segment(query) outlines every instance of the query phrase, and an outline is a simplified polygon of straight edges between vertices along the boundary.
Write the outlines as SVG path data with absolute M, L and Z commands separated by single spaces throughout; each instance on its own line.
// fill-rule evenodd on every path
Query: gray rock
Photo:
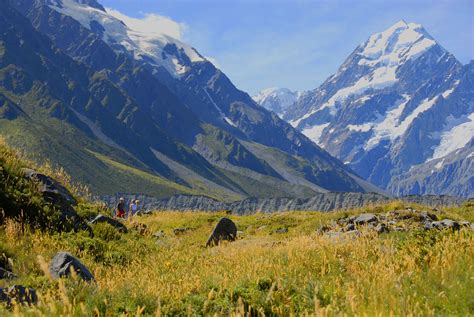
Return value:
M 444 219 L 444 220 L 432 222 L 433 227 L 437 229 L 446 229 L 459 230 L 460 228 L 460 227 L 459 223 L 454 221 L 450 219 Z
M 425 221 L 424 224 L 423 228 L 426 230 L 430 230 L 434 228 L 432 222 L 428 221 Z
M 354 222 L 356 225 L 360 225 L 369 223 L 377 221 L 377 217 L 373 214 L 368 213 L 366 214 L 362 214 L 357 217 L 354 221 Z
M 474 230 L 474 222 L 470 224 L 470 228 L 473 230 Z
M 420 213 L 420 220 L 421 222 L 430 221 L 437 221 L 438 219 L 436 215 L 428 212 L 426 211 L 424 211 Z
M 89 224 L 106 223 L 112 226 L 118 230 L 119 231 L 125 233 L 129 232 L 128 231 L 127 227 L 121 222 L 120 221 L 104 215 L 100 214 L 93 219 L 89 222 Z
M 205 246 L 211 246 L 219 244 L 219 242 L 223 240 L 232 241 L 236 240 L 237 234 L 237 228 L 234 222 L 228 218 L 224 218 L 226 217 L 220 219 L 210 236 Z
M 288 228 L 281 228 L 277 229 L 273 232 L 279 234 L 283 234 L 288 232 Z
M 13 279 L 17 277 L 15 274 L 1 267 L 0 268 L 0 279 Z
M 48 176 L 28 168 L 23 168 L 22 171 L 25 178 L 36 182 L 39 184 L 39 188 L 44 200 L 52 205 L 59 211 L 64 228 L 58 228 L 61 229 L 67 229 L 72 225 L 74 230 L 85 230 L 90 231 L 90 228 L 76 212 L 74 208 L 78 203 L 68 189 L 52 178 Z
M 95 279 L 91 272 L 75 257 L 70 254 L 66 252 L 58 252 L 53 258 L 50 263 L 49 267 L 50 275 L 54 278 L 68 277 L 71 273 L 71 269 L 73 269 L 79 277 L 86 281 L 95 281 Z
M 21 285 L 14 285 L 5 289 L 0 288 L 0 302 L 6 302 L 8 307 L 14 303 L 30 305 L 36 304 L 38 300 L 37 294 L 35 290 Z
M 388 227 L 388 226 L 383 223 L 380 223 L 376 225 L 373 229 L 375 231 L 379 234 L 384 233 L 388 233 L 390 231 Z

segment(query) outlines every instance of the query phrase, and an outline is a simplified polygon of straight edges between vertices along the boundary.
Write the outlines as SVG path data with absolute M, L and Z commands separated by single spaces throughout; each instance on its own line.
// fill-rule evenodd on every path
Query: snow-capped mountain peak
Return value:
M 50 3 L 50 7 L 55 10 L 63 14 L 71 17 L 90 30 L 102 37 L 106 42 L 114 47 L 121 46 L 123 50 L 132 55 L 136 59 L 147 60 L 152 66 L 159 67 L 164 67 L 173 77 L 178 77 L 185 73 L 190 69 L 190 63 L 206 61 L 194 48 L 173 37 L 158 30 L 138 28 L 138 19 L 129 18 L 114 10 L 105 10 L 101 5 L 95 5 L 95 0 L 56 0 Z
M 360 51 L 358 54 L 362 57 L 359 61 L 359 65 L 364 65 L 373 66 L 377 65 L 398 66 L 408 59 L 415 59 L 431 47 L 437 43 L 424 29 L 420 24 L 412 23 L 406 23 L 403 19 L 382 32 L 371 35 L 367 41 L 360 46 Z
M 383 31 L 372 35 L 355 49 L 334 74 L 319 87 L 301 95 L 293 107 L 291 112 L 287 112 L 284 118 L 316 143 L 372 182 L 397 194 L 441 192 L 466 195 L 472 193 L 472 157 L 463 157 L 471 154 L 474 128 L 472 75 L 474 67 L 470 65 L 462 66 L 456 58 L 437 43 L 421 25 L 401 20 Z M 462 165 L 466 168 L 455 168 L 466 175 L 458 184 L 447 175 L 455 175 L 449 169 Z M 447 158 L 457 157 L 456 161 Z
M 262 90 L 256 95 L 252 97 L 255 102 L 269 110 L 275 112 L 279 115 L 282 116 L 289 107 L 295 103 L 300 94 L 299 92 L 292 91 L 286 88 L 270 87 Z

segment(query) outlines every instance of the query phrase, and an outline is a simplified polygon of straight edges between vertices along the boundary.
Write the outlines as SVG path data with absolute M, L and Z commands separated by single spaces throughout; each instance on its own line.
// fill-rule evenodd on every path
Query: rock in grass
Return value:
M 373 229 L 373 230 L 379 234 L 384 233 L 388 233 L 390 231 L 387 225 L 383 223 L 380 223 L 376 225 Z
M 74 206 L 77 206 L 77 201 L 68 189 L 52 178 L 48 176 L 31 169 L 23 168 L 22 171 L 25 178 L 38 183 L 40 191 L 44 200 L 56 208 L 60 213 L 62 227 L 61 230 L 70 230 L 71 226 L 75 231 L 84 230 L 91 231 L 90 229 L 80 216 L 76 212 Z
M 51 261 L 49 266 L 49 270 L 53 278 L 68 277 L 71 273 L 71 269 L 75 271 L 78 276 L 79 277 L 86 281 L 95 281 L 95 279 L 91 272 L 75 257 L 70 254 L 66 252 L 60 252 L 55 255 Z
M 288 232 L 288 228 L 281 228 L 277 229 L 273 232 L 279 234 L 283 234 Z
M 1 267 L 0 268 L 0 279 L 12 279 L 16 278 L 16 275 L 13 273 Z
M 8 307 L 14 303 L 32 305 L 37 303 L 38 298 L 35 290 L 21 285 L 15 285 L 8 288 L 3 288 L 5 289 L 0 288 L 0 302 L 6 302 Z
M 226 217 L 220 219 L 210 236 L 205 246 L 211 246 L 218 245 L 220 241 L 225 240 L 230 241 L 234 241 L 237 236 L 237 228 L 234 222 L 228 218 L 224 218 Z
M 115 228 L 119 231 L 125 233 L 129 232 L 128 231 L 127 227 L 124 224 L 117 220 L 107 216 L 100 214 L 99 213 L 94 219 L 89 222 L 89 224 L 106 223 L 107 223 Z
M 356 225 L 360 225 L 369 223 L 374 222 L 378 220 L 376 216 L 373 214 L 368 213 L 366 214 L 362 214 L 356 217 L 354 221 L 354 222 Z
M 450 219 L 444 219 L 444 220 L 432 222 L 432 226 L 437 229 L 446 229 L 459 230 L 460 228 L 460 224 L 457 222 Z

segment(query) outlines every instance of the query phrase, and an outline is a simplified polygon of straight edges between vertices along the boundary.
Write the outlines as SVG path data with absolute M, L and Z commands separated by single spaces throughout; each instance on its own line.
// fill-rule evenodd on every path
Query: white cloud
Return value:
M 159 15 L 154 13 L 145 13 L 143 18 L 136 18 L 130 17 L 114 9 L 110 8 L 106 8 L 107 12 L 116 18 L 122 21 L 131 29 L 135 31 L 150 34 L 155 33 L 160 34 L 164 34 L 179 40 L 182 40 L 184 34 L 187 28 L 186 24 L 175 21 L 168 17 Z

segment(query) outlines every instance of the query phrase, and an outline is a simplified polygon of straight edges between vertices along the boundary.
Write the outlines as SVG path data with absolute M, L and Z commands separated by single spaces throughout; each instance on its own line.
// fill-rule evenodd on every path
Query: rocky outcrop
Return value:
M 129 197 L 138 198 L 142 203 L 143 213 L 148 213 L 154 210 L 175 210 L 182 211 L 186 210 L 199 211 L 231 211 L 232 213 L 242 215 L 260 212 L 303 211 L 319 211 L 326 212 L 339 209 L 346 209 L 357 208 L 373 204 L 385 203 L 395 199 L 382 195 L 374 193 L 338 193 L 337 192 L 316 194 L 311 198 L 306 199 L 292 198 L 250 198 L 238 201 L 230 202 L 223 202 L 207 197 L 201 196 L 179 195 L 164 199 L 157 199 L 149 196 L 139 195 L 134 195 Z M 434 207 L 445 206 L 459 206 L 464 203 L 468 199 L 442 195 L 440 196 L 422 196 L 412 195 L 397 199 L 411 203 L 416 203 Z M 104 196 L 99 198 L 104 201 L 110 206 L 114 206 L 119 196 Z M 120 197 L 127 197 L 128 196 L 120 193 Z
M 473 223 L 466 221 L 457 221 L 445 218 L 439 221 L 437 215 L 427 211 L 419 211 L 410 208 L 399 210 L 393 210 L 386 213 L 378 213 L 374 214 L 368 213 L 355 216 L 344 217 L 318 228 L 317 233 L 332 238 L 343 239 L 356 237 L 371 231 L 378 234 L 387 233 L 394 231 L 433 230 L 444 230 L 448 229 L 454 231 L 464 228 L 468 230 L 474 230 Z
M 68 189 L 54 179 L 48 176 L 28 168 L 23 168 L 22 171 L 25 178 L 38 184 L 38 188 L 42 195 L 44 201 L 52 206 L 60 213 L 61 225 L 66 229 L 70 229 L 71 227 L 75 230 L 90 230 L 90 229 L 81 217 L 76 212 L 74 206 L 77 205 L 77 201 Z
M 128 231 L 127 227 L 121 222 L 118 220 L 99 214 L 93 219 L 89 222 L 89 224 L 106 223 L 112 226 L 118 230 L 119 231 L 125 233 L 129 232 Z
M 69 277 L 71 273 L 71 270 L 74 270 L 77 275 L 81 278 L 86 281 L 95 281 L 95 279 L 91 272 L 75 257 L 70 254 L 66 252 L 58 252 L 53 258 L 50 263 L 49 268 L 50 273 L 53 278 Z

